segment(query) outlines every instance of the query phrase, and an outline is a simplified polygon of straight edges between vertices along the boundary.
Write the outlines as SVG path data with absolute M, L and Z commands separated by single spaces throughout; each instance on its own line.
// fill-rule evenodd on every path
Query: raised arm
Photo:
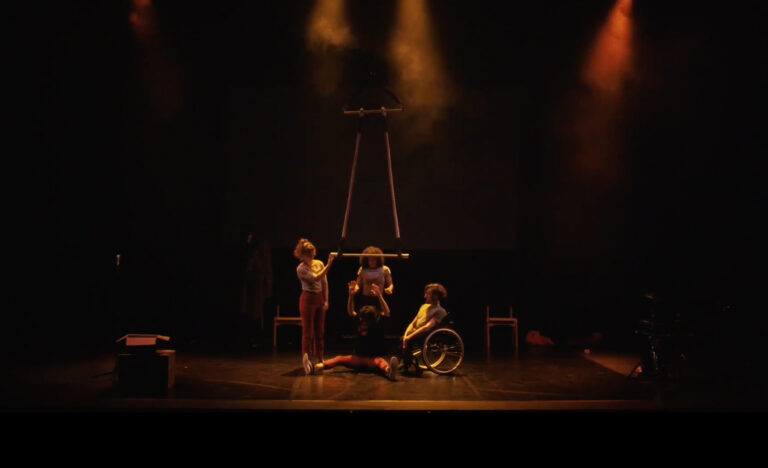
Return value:
M 361 282 L 362 282 L 362 268 L 361 266 L 358 270 L 357 277 L 355 281 L 353 282 L 355 283 L 354 290 L 351 294 L 355 294 L 359 291 Z
M 354 317 L 357 315 L 354 309 L 354 292 L 357 285 L 355 281 L 350 281 L 348 284 L 348 293 L 347 308 L 347 312 L 350 317 Z
M 331 254 L 330 253 L 327 263 L 322 270 L 317 273 L 312 272 L 310 268 L 302 268 L 298 270 L 298 275 L 303 279 L 307 281 L 317 281 L 325 277 L 333 262 L 335 255 Z
M 377 284 L 373 283 L 371 286 L 371 291 L 373 295 L 377 297 L 382 311 L 382 315 L 386 317 L 390 317 L 390 310 Z

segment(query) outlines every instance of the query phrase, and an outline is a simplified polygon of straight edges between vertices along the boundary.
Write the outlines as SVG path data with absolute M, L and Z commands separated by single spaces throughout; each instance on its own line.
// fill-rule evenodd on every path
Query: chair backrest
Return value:
M 490 310 L 491 308 L 488 304 L 486 307 L 486 321 L 490 321 L 494 318 L 514 318 L 513 310 L 513 306 L 509 306 L 509 312 L 508 316 L 497 316 L 491 317 L 490 314 Z

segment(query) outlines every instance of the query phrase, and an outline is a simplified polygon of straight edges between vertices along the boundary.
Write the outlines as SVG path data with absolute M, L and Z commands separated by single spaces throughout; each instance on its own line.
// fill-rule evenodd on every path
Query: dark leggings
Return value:
M 403 349 L 402 355 L 401 359 L 406 369 L 411 365 L 415 366 L 416 369 L 419 369 L 418 362 L 421 358 L 421 357 L 414 359 L 413 354 L 415 351 L 423 347 L 426 335 L 422 335 L 410 340 L 409 341 L 405 349 Z

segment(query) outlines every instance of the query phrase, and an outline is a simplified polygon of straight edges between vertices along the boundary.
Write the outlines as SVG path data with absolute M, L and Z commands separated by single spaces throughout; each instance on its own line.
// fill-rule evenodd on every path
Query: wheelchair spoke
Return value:
M 454 331 L 448 328 L 444 328 L 433 331 L 426 339 L 425 344 L 422 346 L 421 359 L 427 368 L 439 374 L 447 374 L 453 372 L 461 364 L 464 354 L 464 347 L 460 336 Z
M 435 367 L 439 365 L 444 360 L 445 356 L 445 354 L 443 354 L 433 363 L 432 364 L 433 367 Z

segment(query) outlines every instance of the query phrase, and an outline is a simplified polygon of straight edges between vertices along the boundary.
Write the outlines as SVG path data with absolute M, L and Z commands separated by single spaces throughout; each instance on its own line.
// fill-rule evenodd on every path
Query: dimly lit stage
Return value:
M 227 412 L 254 411 L 537 411 L 765 411 L 765 399 L 754 386 L 724 381 L 693 368 L 682 379 L 662 381 L 633 379 L 626 377 L 637 362 L 638 356 L 604 352 L 585 355 L 574 350 L 551 348 L 528 348 L 518 355 L 508 354 L 487 359 L 469 356 L 453 375 L 441 376 L 431 373 L 398 375 L 398 381 L 392 382 L 377 374 L 358 372 L 339 367 L 317 376 L 304 376 L 297 350 L 261 351 L 177 351 L 174 387 L 166 392 L 144 393 L 126 392 L 116 385 L 115 356 L 109 354 L 87 357 L 4 362 L 4 381 L 0 411 L 108 411 L 204 411 Z

